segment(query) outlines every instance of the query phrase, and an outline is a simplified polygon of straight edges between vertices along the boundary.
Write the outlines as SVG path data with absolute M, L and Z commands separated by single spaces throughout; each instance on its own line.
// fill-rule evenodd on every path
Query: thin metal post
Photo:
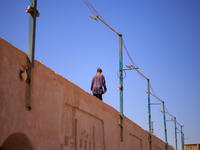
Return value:
M 34 70 L 34 63 L 35 47 L 35 38 L 36 22 L 36 16 L 37 10 L 36 12 L 37 8 L 36 10 L 37 4 L 37 0 L 30 0 L 30 6 L 35 9 L 32 10 L 34 11 L 30 13 L 29 22 L 29 30 L 28 47 L 28 58 L 31 65 L 31 68 L 29 68 L 29 77 L 30 81 L 29 90 L 29 99 L 27 101 L 26 105 L 28 109 L 29 110 L 33 109 L 32 108 L 33 90 L 33 86 Z
M 30 6 L 33 6 L 34 8 L 33 13 L 30 13 L 29 22 L 29 32 L 28 47 L 28 57 L 30 62 L 32 66 L 33 69 L 34 67 L 34 62 L 35 46 L 35 38 L 36 22 L 36 14 L 37 0 L 30 0 Z
M 123 63 L 122 48 L 122 36 L 120 33 L 119 38 L 119 65 L 120 77 L 119 82 L 120 98 L 120 112 L 121 126 L 120 124 L 121 128 L 121 141 L 123 141 L 123 69 L 122 71 L 123 67 Z
M 165 138 L 166 146 L 166 150 L 167 150 L 168 143 L 167 140 L 167 134 L 166 121 L 165 112 L 164 101 L 162 101 L 163 108 L 163 112 L 164 124 Z
M 174 117 L 175 130 L 175 144 L 176 150 L 177 150 L 177 134 L 176 121 L 176 117 Z
M 123 66 L 123 62 L 122 58 L 123 60 L 122 51 L 122 35 L 120 35 L 119 38 L 119 63 L 120 77 L 120 81 L 119 82 L 120 86 L 119 90 L 120 88 L 120 114 L 122 121 L 123 119 L 123 70 L 122 72 Z
M 183 134 L 183 150 L 184 150 L 184 132 Z
M 149 79 L 147 79 L 148 93 L 148 107 L 149 121 L 149 145 L 150 143 L 149 147 L 150 145 L 150 150 L 151 150 L 151 141 L 152 143 L 151 134 L 151 115 L 150 104 L 151 106 L 150 101 L 150 86 L 149 81 L 150 83 Z
M 182 127 L 184 126 L 181 126 L 181 136 L 182 146 L 182 150 L 184 150 L 184 142 L 183 139 L 184 141 L 183 136 Z

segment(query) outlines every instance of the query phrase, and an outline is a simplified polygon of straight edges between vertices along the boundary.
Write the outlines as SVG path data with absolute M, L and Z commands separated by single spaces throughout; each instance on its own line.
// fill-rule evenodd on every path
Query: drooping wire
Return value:
M 170 113 L 167 108 L 165 104 L 164 106 L 165 108 L 167 113 Z
M 104 20 L 102 16 L 101 18 L 101 16 L 95 9 L 88 0 L 83 0 L 84 2 L 92 12 L 94 15 L 99 17 L 103 20 Z
M 96 14 L 93 10 L 85 0 L 83 0 L 84 2 L 94 15 L 96 16 Z
M 153 94 L 158 97 L 151 85 L 150 83 L 150 87 Z
M 123 39 L 122 38 L 123 45 L 129 58 L 131 62 L 133 67 L 135 68 L 137 69 L 135 69 L 140 76 L 145 79 L 149 79 L 141 73 L 137 68 L 137 67 L 133 61 L 125 45 L 125 43 Z
M 95 16 L 96 17 L 89 16 L 91 17 L 96 20 L 97 20 L 97 18 L 101 21 L 109 28 L 113 31 L 120 36 L 122 34 L 120 34 L 108 24 L 107 24 L 103 18 L 102 16 L 101 18 L 101 16 L 89 2 L 88 0 L 83 0 L 84 2 Z
M 133 61 L 126 47 L 124 40 L 122 38 L 123 45 L 129 58 L 131 62 L 133 67 L 136 68 L 137 68 L 137 67 Z M 135 69 L 140 76 L 145 79 L 149 79 L 141 73 L 138 69 Z M 150 87 L 152 92 L 156 97 L 157 95 L 151 85 L 150 83 Z
M 122 38 L 122 43 L 125 49 L 130 60 L 134 68 L 138 68 L 137 67 L 133 61 L 126 47 L 124 40 Z

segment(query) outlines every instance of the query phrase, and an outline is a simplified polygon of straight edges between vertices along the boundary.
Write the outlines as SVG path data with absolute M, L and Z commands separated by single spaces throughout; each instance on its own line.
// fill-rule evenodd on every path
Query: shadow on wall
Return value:
M 33 150 L 33 149 L 29 140 L 24 134 L 20 133 L 14 133 L 10 135 L 0 147 L 0 150 Z

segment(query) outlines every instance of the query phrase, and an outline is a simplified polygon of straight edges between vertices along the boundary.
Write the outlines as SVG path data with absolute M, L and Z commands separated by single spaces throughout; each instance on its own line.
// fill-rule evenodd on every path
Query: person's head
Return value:
M 102 69 L 101 68 L 97 68 L 97 73 L 101 73 L 102 71 Z

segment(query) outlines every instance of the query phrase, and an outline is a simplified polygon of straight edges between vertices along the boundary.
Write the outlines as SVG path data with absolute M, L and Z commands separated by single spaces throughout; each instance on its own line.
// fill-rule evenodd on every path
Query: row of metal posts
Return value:
M 174 121 L 175 129 L 175 146 L 176 150 L 177 150 L 177 128 L 176 124 L 178 124 L 181 128 L 181 138 L 182 146 L 182 150 L 184 150 L 184 135 L 182 129 L 182 128 L 184 125 L 181 126 L 176 120 L 176 117 L 175 117 L 169 113 L 167 112 L 165 112 L 165 108 L 164 101 L 161 100 L 153 94 L 151 92 L 150 94 L 152 95 L 160 101 L 162 102 L 163 110 L 161 112 L 163 113 L 164 125 L 165 136 L 166 148 L 166 150 L 168 145 L 167 138 L 167 134 L 166 121 Z M 166 115 L 166 113 L 172 117 L 174 119 L 172 120 L 166 120 L 165 113 Z
M 31 64 L 30 75 L 30 97 L 28 101 L 27 102 L 27 107 L 30 111 L 32 107 L 33 91 L 33 86 L 34 68 L 34 62 L 35 44 L 35 38 L 36 20 L 36 14 L 37 0 L 30 0 L 30 2 L 33 7 L 34 8 L 33 13 L 30 13 L 29 24 L 29 31 L 28 50 L 28 58 Z M 119 80 L 120 100 L 120 110 L 121 128 L 121 138 L 123 142 L 123 139 L 123 97 L 123 63 L 122 44 L 122 35 L 116 32 L 119 36 L 119 69 L 120 73 Z M 149 140 L 150 150 L 151 150 L 151 120 L 150 93 L 150 88 L 149 79 L 148 79 L 145 77 L 147 79 L 148 93 L 148 104 L 149 130 Z M 165 134 L 166 146 L 166 150 L 168 145 L 167 141 L 166 122 L 165 118 L 165 114 L 164 101 L 163 103 L 163 108 L 164 126 Z M 176 119 L 174 116 L 175 128 L 175 132 L 176 150 L 177 150 L 177 142 L 176 123 Z M 182 135 L 182 149 L 184 150 L 184 135 Z M 97 15 L 97 18 L 107 25 L 104 21 L 102 21 Z M 182 133 L 182 125 L 181 127 L 181 135 Z
M 121 137 L 121 141 L 123 141 L 123 70 L 126 70 L 124 69 L 123 68 L 123 61 L 122 44 L 122 34 L 120 34 L 111 27 L 104 21 L 99 17 L 97 15 L 96 17 L 109 27 L 112 30 L 119 35 L 119 70 L 120 74 L 119 78 L 120 102 L 120 115 Z M 149 144 L 150 150 L 152 149 L 151 142 L 152 144 L 151 127 L 151 109 L 150 104 L 151 106 L 150 99 L 150 88 L 149 79 L 147 78 L 136 69 L 138 68 L 132 68 L 134 69 L 138 72 L 144 77 L 147 79 L 148 99 L 148 108 L 149 126 Z M 166 121 L 165 112 L 164 101 L 162 101 L 163 106 L 163 110 L 164 126 L 165 135 L 166 149 L 167 150 L 168 143 L 167 140 L 167 136 Z M 177 140 L 176 123 L 176 117 L 175 120 L 175 132 L 176 150 L 177 150 Z M 184 137 L 182 137 L 182 150 L 184 150 Z M 181 135 L 185 135 L 182 132 L 182 125 L 181 128 Z M 96 18 L 91 16 L 93 19 L 97 20 Z

